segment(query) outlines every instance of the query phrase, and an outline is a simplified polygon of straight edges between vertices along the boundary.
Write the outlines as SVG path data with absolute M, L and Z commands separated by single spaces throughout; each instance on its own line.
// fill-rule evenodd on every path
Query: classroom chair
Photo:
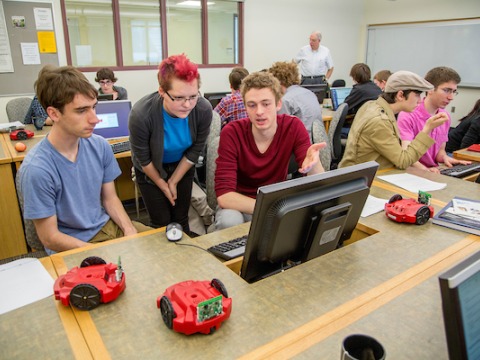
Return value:
M 44 247 L 39 239 L 37 234 L 32 220 L 28 220 L 24 219 L 24 223 L 25 235 L 27 243 L 32 250 L 33 251 L 44 251 Z M 23 208 L 24 204 L 23 193 L 20 186 L 19 175 L 16 178 L 16 184 L 17 194 L 22 214 L 23 214 Z
M 345 87 L 346 85 L 346 84 L 345 80 L 341 79 L 337 79 L 333 81 L 331 87 Z
M 211 139 L 207 145 L 206 168 L 206 186 L 207 202 L 211 209 L 215 210 L 217 207 L 217 201 L 215 191 L 215 184 L 214 180 L 216 168 L 216 160 L 218 156 L 218 151 L 220 136 L 218 136 Z
M 31 105 L 32 99 L 27 97 L 20 97 L 10 100 L 6 105 L 6 111 L 9 122 L 13 122 L 18 121 L 23 123 L 26 115 Z
M 320 151 L 320 160 L 325 171 L 330 170 L 331 160 L 332 162 L 331 144 L 330 140 L 324 126 L 323 121 L 316 119 L 312 125 L 312 143 L 316 143 L 325 142 L 328 146 Z
M 341 161 L 343 153 L 343 148 L 341 140 L 341 131 L 343 126 L 345 122 L 348 111 L 348 103 L 341 103 L 335 112 L 329 127 L 328 136 L 330 141 L 331 147 L 331 153 L 332 161 L 330 167 L 332 170 L 337 168 L 339 162 Z

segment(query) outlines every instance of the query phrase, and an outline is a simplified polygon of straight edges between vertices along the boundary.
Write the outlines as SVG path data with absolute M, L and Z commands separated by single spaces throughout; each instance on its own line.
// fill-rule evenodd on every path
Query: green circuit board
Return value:
M 221 314 L 223 310 L 222 299 L 222 294 L 215 297 L 201 302 L 197 306 L 197 322 L 202 322 L 209 319 Z

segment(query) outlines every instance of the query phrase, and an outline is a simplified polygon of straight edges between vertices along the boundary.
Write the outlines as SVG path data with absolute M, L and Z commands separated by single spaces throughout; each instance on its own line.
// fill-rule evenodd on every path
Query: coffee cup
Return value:
M 385 350 L 381 344 L 375 339 L 367 335 L 357 334 L 353 334 L 345 338 L 342 343 L 341 356 L 340 360 L 384 360 L 386 356 Z

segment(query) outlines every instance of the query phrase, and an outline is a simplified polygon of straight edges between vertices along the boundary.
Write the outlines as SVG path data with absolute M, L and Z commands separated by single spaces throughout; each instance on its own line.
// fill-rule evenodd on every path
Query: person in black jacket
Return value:
M 368 65 L 363 63 L 357 63 L 351 68 L 350 75 L 354 82 L 353 88 L 349 95 L 345 99 L 345 103 L 347 103 L 349 107 L 348 114 L 355 114 L 358 110 L 366 101 L 375 100 L 382 94 L 382 90 L 371 81 L 371 71 Z
M 459 120 L 459 124 L 454 128 L 450 129 L 448 136 L 448 141 L 446 145 L 446 152 L 451 153 L 457 150 L 469 147 L 473 144 L 480 144 L 480 99 L 478 99 L 475 104 L 473 108 L 468 115 Z

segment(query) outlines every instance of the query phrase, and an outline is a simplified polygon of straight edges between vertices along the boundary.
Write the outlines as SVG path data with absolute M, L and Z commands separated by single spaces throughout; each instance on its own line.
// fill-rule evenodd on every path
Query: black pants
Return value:
M 185 232 L 189 233 L 188 214 L 191 198 L 193 177 L 196 169 L 193 166 L 184 176 L 177 185 L 177 198 L 175 202 L 175 206 L 172 206 L 167 198 L 157 185 L 152 181 L 142 172 L 135 168 L 136 179 L 145 205 L 150 219 L 149 226 L 156 228 L 165 226 L 172 222 L 178 222 L 183 228 Z M 163 164 L 164 169 L 167 173 L 167 179 L 163 180 L 168 181 L 178 165 L 178 163 Z
M 318 76 L 311 78 L 313 77 L 303 77 L 302 75 L 301 81 L 301 85 L 308 85 L 321 84 L 325 84 L 326 82 L 326 80 L 325 76 Z

